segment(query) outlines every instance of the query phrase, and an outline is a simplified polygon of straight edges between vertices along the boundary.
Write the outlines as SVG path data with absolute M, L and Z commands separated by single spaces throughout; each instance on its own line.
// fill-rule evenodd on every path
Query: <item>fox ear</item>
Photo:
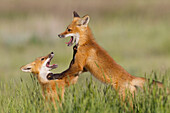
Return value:
M 90 17 L 87 15 L 85 16 L 80 20 L 80 24 L 86 26 L 87 26 L 90 20 Z
M 23 66 L 19 69 L 21 69 L 21 71 L 26 72 L 31 72 L 32 66 L 28 64 L 28 65 Z
M 76 11 L 73 12 L 73 17 L 79 17 L 80 19 L 80 17 Z

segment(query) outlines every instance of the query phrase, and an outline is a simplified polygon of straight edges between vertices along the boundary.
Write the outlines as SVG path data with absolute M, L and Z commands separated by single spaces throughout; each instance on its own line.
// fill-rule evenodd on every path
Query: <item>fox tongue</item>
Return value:
M 51 64 L 51 68 L 57 68 L 59 66 L 57 64 L 53 64 L 52 66 Z
M 51 68 L 55 68 L 59 66 L 56 64 L 51 65 L 47 64 L 47 67 Z
M 72 36 L 69 42 L 65 42 L 68 46 L 72 43 L 73 39 L 73 38 Z

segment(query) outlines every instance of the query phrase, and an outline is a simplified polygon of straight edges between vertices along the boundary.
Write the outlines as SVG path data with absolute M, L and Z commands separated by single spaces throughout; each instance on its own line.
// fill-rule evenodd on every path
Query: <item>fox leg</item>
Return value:
M 71 77 L 72 76 L 76 76 L 80 74 L 82 72 L 83 72 L 84 65 L 83 64 L 79 64 L 77 60 L 77 63 L 76 60 L 74 64 L 73 64 L 66 70 L 61 73 L 55 74 L 51 74 L 47 75 L 47 79 L 51 80 L 56 79 L 62 79 L 62 78 L 67 76 Z
M 68 69 L 62 72 L 63 73 L 51 74 L 47 75 L 47 79 L 52 80 L 57 79 L 61 79 L 66 76 L 76 76 L 83 72 L 84 72 L 88 71 L 84 68 L 86 55 L 84 55 L 77 53 L 78 44 L 77 46 L 76 44 L 73 48 L 74 53 L 73 54 L 73 58 L 70 64 Z M 79 57 L 76 57 L 77 56 Z

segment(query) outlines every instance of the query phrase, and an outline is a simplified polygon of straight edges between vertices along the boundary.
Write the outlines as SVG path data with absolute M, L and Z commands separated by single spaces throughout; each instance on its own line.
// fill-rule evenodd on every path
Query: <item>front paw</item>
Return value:
M 53 80 L 54 78 L 53 77 L 53 73 L 49 73 L 47 76 L 48 81 L 49 80 Z
M 56 74 L 50 73 L 47 75 L 47 79 L 49 80 L 62 79 L 64 77 L 60 74 Z

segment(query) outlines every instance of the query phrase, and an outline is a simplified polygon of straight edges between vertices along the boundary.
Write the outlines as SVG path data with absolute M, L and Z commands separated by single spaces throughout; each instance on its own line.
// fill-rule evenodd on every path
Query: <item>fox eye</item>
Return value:
M 68 29 L 68 32 L 72 31 L 70 30 L 72 29 Z
M 45 60 L 43 59 L 45 58 L 41 58 L 41 61 Z
M 30 70 L 32 68 L 27 68 L 25 69 Z

